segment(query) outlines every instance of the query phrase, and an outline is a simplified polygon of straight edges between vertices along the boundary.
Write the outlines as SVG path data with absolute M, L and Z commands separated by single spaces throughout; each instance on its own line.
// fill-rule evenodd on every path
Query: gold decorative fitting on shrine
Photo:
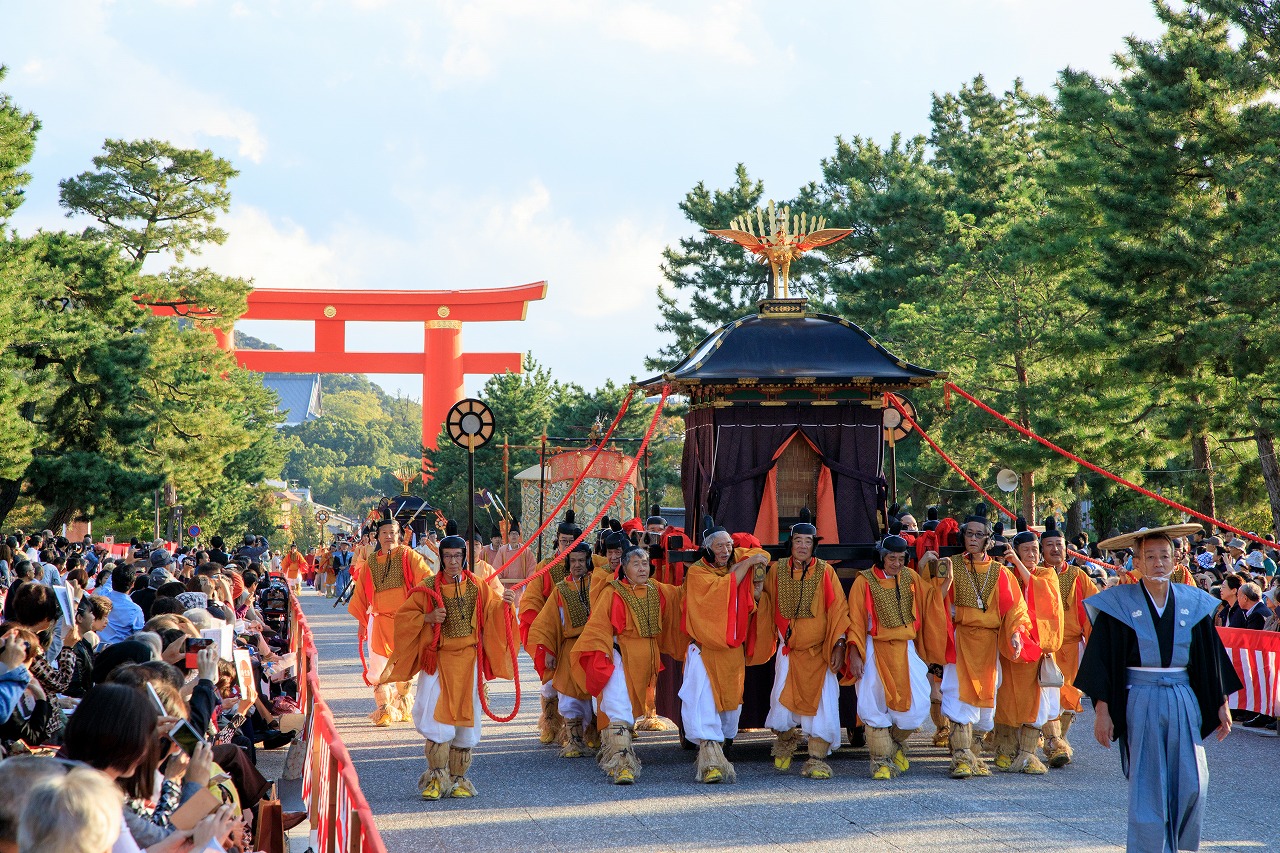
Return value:
M 323 310 L 323 315 L 327 318 L 331 318 L 335 317 L 337 313 L 337 309 L 332 305 L 327 305 Z
M 795 377 L 793 381 L 797 384 L 812 384 L 816 382 L 816 377 Z
M 433 320 L 431 321 L 426 321 L 425 325 L 427 329 L 443 329 L 462 330 L 462 322 L 453 320 Z
M 756 385 L 759 381 L 759 379 L 755 377 L 739 377 L 736 382 L 740 385 Z
M 443 318 L 448 318 L 451 312 L 448 306 L 441 305 L 443 306 L 438 307 L 437 312 L 438 317 Z
M 774 298 L 761 300 L 758 304 L 758 314 L 764 318 L 804 318 L 806 314 L 807 299 L 803 298 L 786 299 Z

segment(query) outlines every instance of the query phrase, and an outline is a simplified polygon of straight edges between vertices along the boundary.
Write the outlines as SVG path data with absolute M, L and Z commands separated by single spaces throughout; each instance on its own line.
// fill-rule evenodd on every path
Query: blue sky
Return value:
M 549 297 L 531 306 L 527 322 L 467 325 L 463 344 L 470 351 L 530 351 L 560 379 L 590 387 L 643 374 L 643 357 L 658 350 L 656 298 L 661 249 L 691 232 L 676 204 L 697 181 L 724 187 L 740 161 L 779 199 L 815 178 L 837 135 L 875 137 L 926 132 L 930 93 L 951 91 L 980 72 L 998 90 L 1020 76 L 1033 91 L 1050 91 L 1057 71 L 1068 65 L 1106 74 L 1126 34 L 1154 38 L 1160 30 L 1147 0 L 949 0 L 945 2 L 682 2 L 530 0 L 287 2 L 283 0 L 23 3 L 0 0 L 0 62 L 11 67 L 4 88 L 43 121 L 27 201 L 11 224 L 22 233 L 74 226 L 57 206 L 57 181 L 87 169 L 105 138 L 158 138 L 211 149 L 237 165 L 227 243 L 189 260 L 272 287 L 472 288 L 550 281 Z M 422 331 L 408 324 L 351 324 L 348 345 L 361 350 L 419 351 Z M 310 349 L 310 326 L 256 321 L 240 328 L 288 348 Z M 420 396 L 419 378 L 373 377 L 390 390 Z

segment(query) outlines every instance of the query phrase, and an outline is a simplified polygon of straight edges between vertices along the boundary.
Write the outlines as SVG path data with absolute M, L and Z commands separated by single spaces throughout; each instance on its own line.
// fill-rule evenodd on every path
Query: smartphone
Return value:
M 210 638 L 187 638 L 185 645 L 185 665 L 187 669 L 196 669 L 198 665 L 197 655 L 200 650 L 212 647 L 214 641 Z
M 205 742 L 203 737 L 185 720 L 181 720 L 170 730 L 169 735 L 189 757 L 194 754 L 196 747 Z

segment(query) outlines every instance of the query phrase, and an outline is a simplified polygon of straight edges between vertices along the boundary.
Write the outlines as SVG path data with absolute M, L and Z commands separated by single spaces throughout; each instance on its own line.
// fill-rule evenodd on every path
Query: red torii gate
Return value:
M 316 342 L 312 352 L 234 349 L 232 329 L 213 331 L 221 347 L 234 352 L 240 366 L 256 372 L 421 374 L 423 383 L 423 446 L 432 449 L 449 408 L 465 396 L 464 376 L 522 371 L 522 353 L 462 353 L 461 331 L 463 323 L 525 320 L 529 302 L 546 298 L 546 281 L 508 288 L 427 291 L 379 290 L 255 289 L 248 295 L 248 308 L 241 319 L 314 321 Z M 348 321 L 423 322 L 425 344 L 421 353 L 348 352 L 345 326 Z M 176 313 L 155 305 L 155 313 Z

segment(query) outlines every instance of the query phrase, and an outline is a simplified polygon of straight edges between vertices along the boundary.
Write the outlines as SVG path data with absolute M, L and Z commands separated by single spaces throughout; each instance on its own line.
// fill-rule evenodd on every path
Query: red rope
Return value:
M 947 382 L 946 387 L 1025 436 L 1034 440 L 1057 453 L 1075 462 L 1132 490 L 1158 501 L 1207 523 L 1268 547 L 1275 544 L 1157 494 L 1139 485 L 1103 469 L 1066 450 L 1006 417 L 953 383 Z
M 894 394 L 886 394 L 886 400 L 898 410 L 903 417 L 944 461 L 987 500 L 1011 519 L 1018 516 L 998 501 L 969 475 L 947 454 L 939 447 L 919 424 L 909 413 Z M 1115 567 L 1068 548 L 1067 553 L 1072 556 L 1105 568 L 1114 570 Z
M 609 439 L 622 419 L 636 390 L 634 386 L 629 392 L 613 421 L 598 443 L 589 461 L 571 485 L 564 496 L 548 514 L 536 531 L 513 553 L 508 561 L 496 569 L 490 579 L 500 574 L 520 557 L 542 534 L 553 520 L 557 518 L 561 510 L 568 502 L 578 487 L 593 467 L 596 460 L 605 447 Z M 537 572 L 528 578 L 511 586 L 512 590 L 522 588 L 534 577 L 541 573 Z
M 583 527 L 583 533 L 559 555 L 548 560 L 543 567 L 512 588 L 519 588 L 547 572 L 565 558 L 570 551 L 584 540 L 617 499 L 631 479 L 652 437 L 670 391 L 669 386 L 664 386 L 661 397 L 641 443 L 627 471 L 612 494 L 592 520 Z M 516 697 L 515 707 L 509 716 L 497 717 L 490 710 L 484 688 L 483 668 L 480 664 L 483 654 L 482 648 L 477 648 L 477 682 L 482 709 L 494 722 L 508 722 L 515 718 L 520 706 L 521 691 L 518 662 L 518 645 L 511 633 L 511 619 L 506 619 L 507 645 L 511 650 Z M 482 581 L 487 584 L 500 573 L 500 569 Z M 621 411 L 614 424 L 621 418 Z M 589 464 L 583 473 L 590 470 Z
M 645 448 L 649 446 L 649 439 L 653 437 L 654 429 L 658 428 L 658 419 L 667 403 L 667 394 L 671 393 L 671 389 L 663 385 L 662 396 L 658 402 L 657 409 L 653 409 L 653 418 L 649 420 L 649 429 L 645 430 L 644 438 L 640 442 L 640 446 L 627 469 L 627 473 L 622 475 L 617 488 L 613 489 L 613 493 L 591 520 L 582 526 L 582 532 L 578 539 L 573 539 L 573 542 L 558 555 L 551 558 L 537 571 L 518 583 L 510 585 L 512 589 L 520 589 L 536 578 L 540 578 L 567 557 L 569 552 L 574 548 L 591 533 L 591 529 L 603 519 L 604 515 L 618 498 L 627 485 L 644 455 Z M 487 577 L 485 581 L 491 580 L 503 572 L 499 569 Z M 581 484 L 582 478 L 591 468 L 589 464 L 576 481 Z M 565 495 L 561 505 L 568 500 L 568 494 Z M 543 526 L 547 526 L 544 520 Z M 504 570 L 510 561 L 507 565 L 503 565 Z

